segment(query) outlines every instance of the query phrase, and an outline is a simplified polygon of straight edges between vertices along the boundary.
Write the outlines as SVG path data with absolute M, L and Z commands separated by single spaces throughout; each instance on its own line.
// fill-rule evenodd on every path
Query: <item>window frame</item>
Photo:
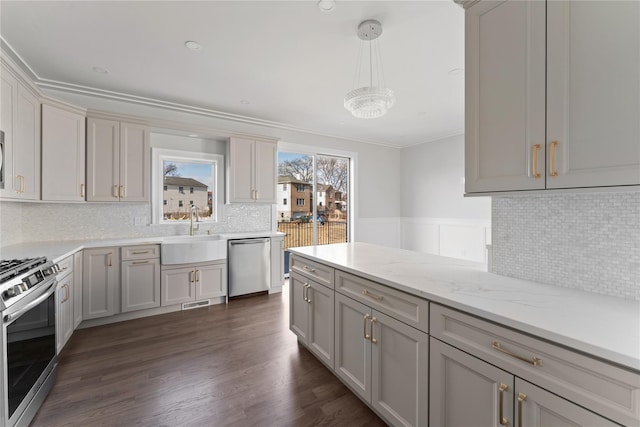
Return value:
M 213 171 L 213 185 L 211 189 L 213 198 L 212 215 L 212 219 L 201 219 L 200 222 L 209 223 L 213 223 L 220 222 L 222 218 L 222 212 L 224 201 L 224 172 L 225 164 L 223 155 L 162 148 L 152 148 L 151 209 L 152 224 L 166 225 L 173 224 L 188 223 L 188 220 L 164 220 L 163 215 L 163 190 L 164 186 L 163 165 L 163 161 L 191 162 L 192 163 L 211 163 Z

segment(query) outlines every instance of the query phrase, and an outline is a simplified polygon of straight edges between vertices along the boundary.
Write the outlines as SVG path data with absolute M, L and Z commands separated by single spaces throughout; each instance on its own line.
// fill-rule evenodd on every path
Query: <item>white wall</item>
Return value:
M 456 136 L 403 149 L 401 153 L 401 204 L 400 239 L 402 248 L 481 262 L 485 262 L 485 245 L 491 241 L 491 200 L 487 197 L 464 198 L 464 135 Z

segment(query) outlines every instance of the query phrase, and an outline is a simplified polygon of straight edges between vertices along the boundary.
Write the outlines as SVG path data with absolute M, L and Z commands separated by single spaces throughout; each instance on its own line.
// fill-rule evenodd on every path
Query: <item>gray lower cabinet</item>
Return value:
M 497 427 L 504 425 L 535 427 L 596 426 L 605 427 L 618 425 L 586 409 L 519 378 L 510 373 L 435 339 L 431 338 L 430 361 L 431 365 L 430 392 L 430 425 L 435 426 L 462 427 L 470 426 L 481 427 Z
M 156 259 L 133 260 L 122 261 L 121 266 L 121 311 L 125 312 L 158 307 L 160 306 L 160 261 L 157 257 Z
M 177 267 L 161 267 L 161 305 L 166 306 L 197 301 L 210 298 L 226 296 L 227 280 L 226 260 L 205 264 L 190 264 Z
M 333 370 L 334 364 L 334 294 L 333 290 L 302 276 L 292 273 L 290 277 L 290 328 L 297 336 L 299 341 L 305 345 L 320 360 Z
M 428 422 L 428 335 L 365 305 L 341 294 L 335 293 L 335 373 L 355 392 L 387 420 L 394 425 L 403 426 L 425 426 Z
M 114 247 L 106 247 L 108 248 L 85 249 L 83 256 L 83 320 L 87 320 L 104 317 L 111 316 L 120 312 L 120 294 L 119 289 L 120 269 L 119 254 L 120 248 Z
M 79 251 L 74 254 L 73 265 L 74 286 L 73 299 L 73 310 L 74 314 L 73 319 L 74 330 L 81 323 L 83 312 L 82 313 L 83 302 L 82 298 L 83 292 L 83 251 Z
M 72 271 L 57 280 L 58 281 L 55 298 L 56 304 L 56 352 L 59 354 L 73 333 L 74 329 L 74 300 L 74 275 Z

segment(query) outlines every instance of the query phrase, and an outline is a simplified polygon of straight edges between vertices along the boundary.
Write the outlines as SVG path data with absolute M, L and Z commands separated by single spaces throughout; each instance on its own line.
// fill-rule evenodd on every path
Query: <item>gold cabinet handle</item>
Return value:
M 116 198 L 120 197 L 118 195 L 118 185 L 114 185 L 113 193 L 113 197 Z
M 313 272 L 312 273 L 316 272 L 316 270 L 307 266 L 308 265 L 304 265 L 303 268 L 305 270 L 309 272 Z
M 199 282 L 200 280 L 200 270 L 195 270 L 195 278 L 196 282 Z
M 190 283 L 194 283 L 194 271 L 190 271 L 189 274 L 189 279 Z
M 137 255 L 149 253 L 150 251 L 146 250 L 148 251 L 134 251 L 133 250 L 132 255 Z
M 536 144 L 532 146 L 532 175 L 534 179 L 538 179 L 542 176 L 541 175 L 538 171 L 537 164 L 538 151 L 540 150 L 541 146 L 540 144 Z
M 555 152 L 558 145 L 558 141 L 553 141 L 550 143 L 550 147 L 549 160 L 550 160 L 549 175 L 554 177 L 559 175 L 558 174 L 558 173 L 555 169 Z
M 143 261 L 135 261 L 131 263 L 133 264 L 145 264 L 149 262 L 149 260 L 145 260 Z
M 527 395 L 519 391 L 517 400 L 518 402 L 518 427 L 522 427 L 522 422 L 523 402 L 527 400 Z
M 383 296 L 370 293 L 367 289 L 366 289 L 362 291 L 362 293 L 363 295 L 374 299 L 380 301 L 384 300 L 383 299 Z
M 518 355 L 507 350 L 502 347 L 502 344 L 497 341 L 493 341 L 492 348 L 517 359 L 525 362 L 534 366 L 542 366 L 543 360 L 537 357 L 528 358 Z
M 121 198 L 125 198 L 125 190 L 123 185 L 121 185 L 120 188 L 119 193 L 119 197 Z
M 504 415 L 504 392 L 508 390 L 508 385 L 501 383 L 499 387 L 499 424 L 505 426 L 509 424 L 508 420 Z
M 21 175 L 20 174 L 21 182 L 20 192 L 23 193 L 25 192 L 25 177 Z
M 108 265 L 110 268 L 113 264 L 112 263 L 112 253 L 108 253 Z
M 375 344 L 377 341 L 374 337 L 374 324 L 377 320 L 377 318 L 376 317 L 372 317 L 370 321 L 371 331 L 371 337 L 370 341 Z
M 371 340 L 371 336 L 367 333 L 367 321 L 370 317 L 370 315 L 366 313 L 363 319 L 363 335 L 365 340 Z
M 80 194 L 81 198 L 84 198 L 85 196 L 85 185 L 83 182 L 80 187 L 81 187 L 80 190 Z

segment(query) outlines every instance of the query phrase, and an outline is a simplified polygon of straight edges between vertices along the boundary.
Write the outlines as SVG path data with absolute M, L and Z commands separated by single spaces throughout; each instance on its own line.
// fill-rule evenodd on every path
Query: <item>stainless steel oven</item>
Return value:
M 0 422 L 0 426 L 12 427 L 17 426 L 28 426 L 53 385 L 57 363 L 56 348 L 56 333 L 55 298 L 57 265 L 40 258 L 31 260 L 0 261 L 0 278 L 2 278 L 2 264 L 9 262 L 16 262 L 36 264 L 23 267 L 10 279 L 0 283 L 1 295 L 1 319 L 2 333 L 0 337 L 2 364 L 1 372 L 3 381 L 1 392 L 3 413 Z

